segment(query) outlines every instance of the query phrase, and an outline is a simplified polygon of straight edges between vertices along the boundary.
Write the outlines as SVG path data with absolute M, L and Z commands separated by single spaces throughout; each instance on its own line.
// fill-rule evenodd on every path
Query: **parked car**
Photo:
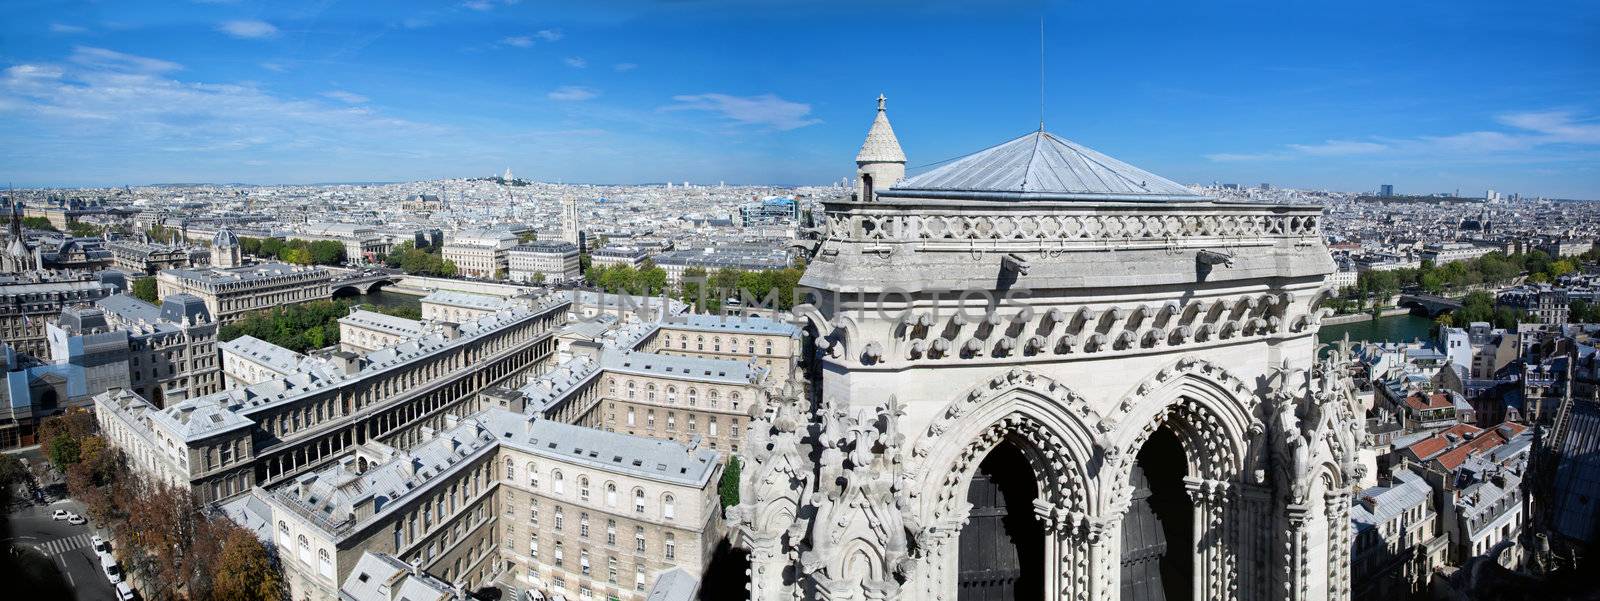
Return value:
M 108 541 L 96 535 L 91 537 L 92 546 L 97 555 L 106 555 L 111 553 L 111 547 Z
M 124 575 L 114 558 L 107 554 L 100 557 L 102 569 L 109 581 L 113 584 L 123 583 L 124 579 Z
M 116 592 L 119 601 L 134 601 L 136 597 L 132 588 L 127 582 L 121 582 L 116 584 Z
M 69 524 L 77 525 L 81 525 L 86 524 L 87 520 L 81 516 L 77 514 L 69 512 L 68 515 L 67 520 Z
M 53 511 L 52 515 L 52 519 L 56 521 L 66 520 L 73 514 L 72 513 L 62 509 L 58 509 Z

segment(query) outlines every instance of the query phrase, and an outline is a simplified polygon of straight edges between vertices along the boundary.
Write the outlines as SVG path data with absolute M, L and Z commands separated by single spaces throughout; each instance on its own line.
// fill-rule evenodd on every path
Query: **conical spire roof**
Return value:
M 877 113 L 866 138 L 856 159 L 857 163 L 882 162 L 893 162 L 904 163 L 906 158 L 887 118 L 885 104 L 886 99 L 881 93 L 877 100 L 878 104 Z
M 894 197 L 973 198 L 991 200 L 1082 200 L 1187 202 L 1210 200 L 1185 186 L 1041 130 L 966 156 L 931 171 L 906 179 L 880 195 Z

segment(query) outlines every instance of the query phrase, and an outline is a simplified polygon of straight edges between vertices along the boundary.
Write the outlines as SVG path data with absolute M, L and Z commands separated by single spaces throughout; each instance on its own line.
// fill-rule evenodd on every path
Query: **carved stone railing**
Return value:
M 1016 243 L 1026 246 L 1047 243 L 1101 245 L 1108 241 L 1176 241 L 1186 239 L 1292 238 L 1320 238 L 1321 208 L 1313 205 L 1186 204 L 1169 207 L 1156 204 L 1088 204 L 1081 206 L 1010 204 L 988 208 L 956 207 L 938 204 L 872 203 L 829 203 L 827 215 L 827 237 L 838 241 L 868 243 L 895 243 L 990 241 Z

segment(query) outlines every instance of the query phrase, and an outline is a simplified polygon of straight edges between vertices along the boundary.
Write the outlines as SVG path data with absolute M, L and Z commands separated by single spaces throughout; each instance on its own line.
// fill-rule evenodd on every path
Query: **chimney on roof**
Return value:
M 454 340 L 460 336 L 460 324 L 453 322 L 443 321 L 439 323 L 442 336 L 447 340 Z

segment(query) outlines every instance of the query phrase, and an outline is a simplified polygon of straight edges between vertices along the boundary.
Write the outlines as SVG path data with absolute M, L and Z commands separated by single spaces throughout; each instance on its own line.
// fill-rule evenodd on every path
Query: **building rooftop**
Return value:
M 437 290 L 422 298 L 419 302 L 423 304 L 434 304 L 493 311 L 507 307 L 508 303 L 505 299 L 491 296 L 444 290 Z
M 385 453 L 386 459 L 357 474 L 352 456 L 274 487 L 269 494 L 281 504 L 335 535 L 359 530 L 363 525 L 381 520 L 387 512 L 406 505 L 409 500 L 435 493 L 429 483 L 452 475 L 503 443 L 539 457 L 587 466 L 597 470 L 678 485 L 705 487 L 721 460 L 718 452 L 680 443 L 611 432 L 519 414 L 495 406 L 461 420 L 404 451 L 370 441 L 364 449 Z M 361 511 L 370 503 L 370 511 Z
M 602 368 L 609 371 L 648 376 L 659 376 L 708 382 L 732 384 L 748 384 L 757 382 L 766 374 L 766 369 L 744 361 L 648 353 L 629 350 L 607 349 L 602 353 L 600 363 Z
M 1033 132 L 955 160 L 925 173 L 911 177 L 878 194 L 887 197 L 922 197 L 949 198 L 953 193 L 984 200 L 1096 200 L 1197 202 L 1213 200 L 1174 182 L 1041 130 Z
M 387 553 L 366 551 L 361 555 L 340 588 L 340 601 L 438 601 L 461 598 L 453 586 Z
M 422 336 L 428 331 L 421 322 L 405 318 L 378 312 L 357 309 L 337 321 L 342 325 L 347 324 L 355 327 L 384 332 L 402 337 L 413 338 Z
M 1351 510 L 1351 518 L 1357 533 L 1380 525 L 1397 516 L 1406 510 L 1426 502 L 1431 495 L 1431 488 L 1423 478 L 1407 468 L 1397 466 L 1392 472 L 1392 481 L 1387 485 L 1374 486 L 1361 491 Z
M 749 316 L 734 316 L 691 314 L 671 316 L 663 320 L 663 327 L 711 332 L 733 333 L 738 332 L 760 334 L 774 334 L 790 336 L 799 336 L 800 329 L 790 322 L 763 317 Z

